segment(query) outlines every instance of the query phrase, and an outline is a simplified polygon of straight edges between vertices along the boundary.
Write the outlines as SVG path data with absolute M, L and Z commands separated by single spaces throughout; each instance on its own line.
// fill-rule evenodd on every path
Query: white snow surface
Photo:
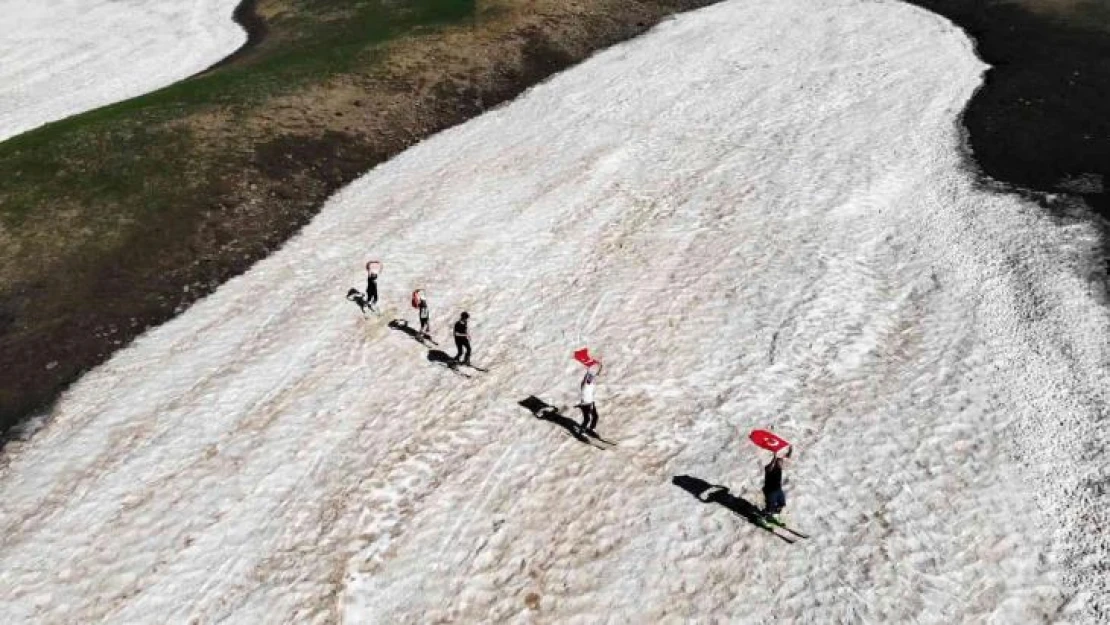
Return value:
M 1110 324 L 1093 277 L 1099 236 L 1090 224 L 1057 220 L 1018 196 L 988 191 L 966 167 L 958 117 L 985 70 L 966 36 L 942 18 L 900 3 L 857 0 L 737 0 L 679 17 L 536 87 L 517 101 L 418 145 L 342 190 L 303 232 L 277 253 L 88 375 L 64 396 L 47 427 L 26 443 L 9 445 L 0 484 L 0 600 L 7 623 L 146 622 L 778 622 L 961 623 L 1083 622 L 1107 587 L 1093 572 L 1106 558 L 1106 502 L 1080 487 L 1107 478 L 1098 421 L 1106 401 Z M 788 545 L 717 502 L 704 503 L 671 481 L 690 475 L 760 505 L 761 453 L 745 439 L 753 427 L 771 427 L 798 447 L 787 474 L 788 518 L 811 537 Z M 570 352 L 586 344 L 607 363 L 598 387 L 599 431 L 618 446 L 601 451 L 517 405 L 531 394 L 558 406 L 574 402 L 580 371 Z M 490 368 L 467 379 L 427 359 L 425 349 L 386 322 L 416 316 L 406 300 L 416 286 L 427 289 L 436 336 L 447 352 L 451 322 L 461 309 L 471 312 L 476 362 Z M 342 296 L 368 258 L 381 258 L 385 315 L 365 319 Z
M 0 107 L 0 140 L 75 114 L 147 93 L 181 80 L 221 60 L 243 44 L 247 36 L 231 17 L 240 0 L 0 0 Z

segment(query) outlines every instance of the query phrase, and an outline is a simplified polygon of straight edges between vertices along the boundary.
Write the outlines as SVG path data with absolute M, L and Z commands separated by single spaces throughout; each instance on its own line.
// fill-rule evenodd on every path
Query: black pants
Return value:
M 377 303 L 378 299 L 378 296 L 376 284 L 369 284 L 367 290 L 366 297 L 367 305 L 371 306 Z
M 456 361 L 468 364 L 470 363 L 471 353 L 471 348 L 468 338 L 456 337 L 455 341 L 458 353 L 455 357 Z M 465 350 L 465 356 L 463 355 Z
M 776 490 L 764 490 L 764 494 L 765 504 L 763 514 L 775 515 L 782 511 L 786 504 L 786 499 L 784 491 L 781 488 Z
M 578 406 L 582 413 L 583 417 L 583 421 L 580 427 L 584 430 L 593 431 L 596 427 L 598 418 L 598 414 L 594 403 L 590 403 L 588 404 L 581 404 Z
M 424 335 L 429 335 L 429 319 L 425 318 L 420 318 L 420 333 Z

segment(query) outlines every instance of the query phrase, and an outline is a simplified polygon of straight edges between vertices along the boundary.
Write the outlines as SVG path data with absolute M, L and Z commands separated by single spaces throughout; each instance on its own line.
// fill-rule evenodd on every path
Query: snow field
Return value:
M 0 140 L 75 114 L 140 95 L 168 85 L 215 64 L 245 42 L 245 32 L 230 19 L 240 0 L 9 0 L 0 0 L 0 74 Z
M 984 70 L 963 33 L 934 15 L 897 3 L 854 0 L 734 1 L 682 16 L 537 87 L 517 101 L 420 144 L 346 188 L 284 249 L 92 372 L 65 396 L 47 428 L 10 456 L 0 482 L 0 595 L 14 622 L 582 622 L 1081 622 L 1101 582 L 1083 575 L 1107 545 L 1077 522 L 1100 514 L 1100 501 L 1071 497 L 1078 485 L 1106 477 L 1105 461 L 1085 453 L 1107 437 L 1097 429 L 1106 392 L 1108 319 L 1090 283 L 1098 235 L 1088 224 L 1058 223 L 1022 199 L 981 189 L 962 159 L 958 115 Z M 671 480 L 690 475 L 759 505 L 762 456 L 745 439 L 756 426 L 770 426 L 799 447 L 787 483 L 789 517 L 812 538 L 787 545 L 720 505 L 700 501 Z M 603 452 L 517 405 L 532 394 L 556 405 L 574 404 L 580 370 L 569 354 L 586 343 L 607 362 L 598 390 L 601 434 L 619 444 Z M 471 312 L 476 362 L 491 369 L 467 379 L 429 361 L 425 350 L 386 322 L 415 315 L 406 298 L 417 286 L 427 289 L 437 339 L 448 353 L 450 325 L 461 309 Z M 366 320 L 342 297 L 369 256 L 385 260 L 380 283 L 387 314 Z

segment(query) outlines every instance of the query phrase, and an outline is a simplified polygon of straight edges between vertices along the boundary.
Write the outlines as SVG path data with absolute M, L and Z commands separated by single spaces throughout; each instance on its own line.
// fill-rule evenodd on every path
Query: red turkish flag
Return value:
M 769 451 L 776 452 L 780 451 L 790 446 L 790 443 L 770 431 L 757 429 L 750 432 L 750 438 L 753 443 L 758 446 Z
M 588 352 L 588 348 L 583 348 L 574 352 L 573 358 L 588 368 L 593 366 L 599 363 L 599 361 L 590 356 Z

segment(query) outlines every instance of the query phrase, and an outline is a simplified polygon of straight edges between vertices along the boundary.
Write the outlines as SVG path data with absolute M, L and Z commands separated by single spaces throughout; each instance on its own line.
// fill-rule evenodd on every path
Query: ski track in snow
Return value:
M 240 0 L 0 0 L 0 140 L 69 116 L 156 90 L 203 70 L 230 54 L 245 42 L 247 36 L 231 17 Z
M 903 4 L 855 0 L 780 0 L 774 3 L 734 1 L 682 16 L 540 85 L 515 102 L 416 146 L 346 188 L 285 248 L 88 375 L 65 395 L 48 426 L 27 444 L 11 446 L 0 482 L 0 595 L 8 622 L 582 622 L 682 622 L 693 618 L 738 622 L 1077 622 L 1107 587 L 1090 573 L 1105 559 L 1106 539 L 1085 528 L 1106 527 L 1108 502 L 1081 487 L 1105 479 L 1103 412 L 1110 323 L 1090 280 L 1099 238 L 1092 225 L 1057 221 L 1021 198 L 983 190 L 962 163 L 958 117 L 985 70 L 965 35 L 943 19 Z M 743 435 L 755 426 L 771 426 L 799 447 L 788 476 L 789 516 L 811 538 L 788 546 L 720 505 L 703 503 L 670 481 L 687 474 L 760 504 L 761 457 Z M 557 405 L 573 404 L 579 372 L 569 355 L 582 339 L 607 362 L 599 387 L 600 431 L 618 446 L 602 452 L 517 406 L 529 394 Z M 429 361 L 420 345 L 385 324 L 396 316 L 416 317 L 405 301 L 415 286 L 427 289 L 436 335 L 447 352 L 450 323 L 463 308 L 472 312 L 477 362 L 491 369 L 466 380 Z M 363 319 L 342 296 L 368 257 L 383 258 L 384 316 Z

